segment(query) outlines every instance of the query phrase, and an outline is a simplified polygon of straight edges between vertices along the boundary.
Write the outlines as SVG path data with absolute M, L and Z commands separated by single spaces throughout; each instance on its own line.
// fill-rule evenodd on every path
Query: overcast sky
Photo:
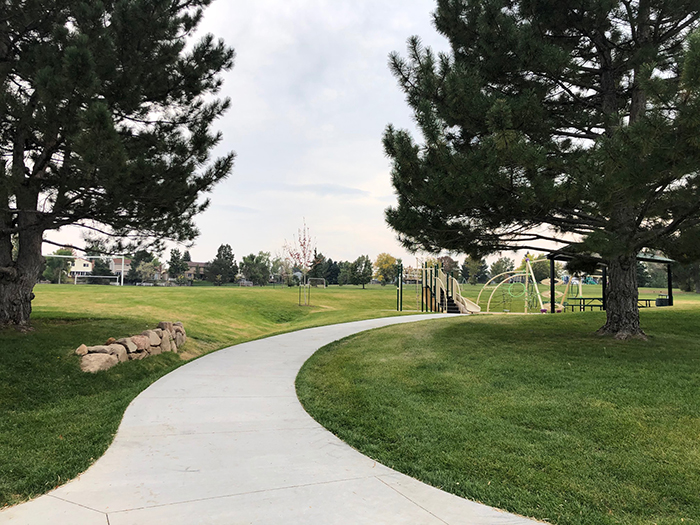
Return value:
M 211 207 L 196 220 L 202 234 L 190 251 L 194 261 L 211 261 L 221 243 L 231 244 L 238 261 L 250 252 L 267 251 L 281 253 L 285 240 L 291 241 L 304 219 L 321 252 L 335 260 L 352 260 L 367 253 L 373 260 L 379 252 L 388 252 L 410 264 L 416 259 L 402 249 L 384 220 L 384 209 L 395 202 L 390 176 L 390 163 L 383 153 L 381 141 L 384 128 L 390 123 L 402 128 L 413 128 L 411 113 L 387 64 L 390 51 L 405 53 L 407 38 L 418 34 L 425 44 L 437 50 L 447 50 L 446 40 L 435 31 L 432 22 L 435 0 L 254 0 L 216 0 L 207 10 L 200 30 L 221 38 L 237 52 L 235 67 L 226 75 L 221 95 L 232 98 L 232 107 L 217 124 L 225 138 L 218 153 L 233 150 L 238 156 L 230 178 L 218 184 L 210 195 Z
M 381 141 L 384 128 L 389 122 L 401 127 L 412 127 L 411 113 L 397 84 L 387 66 L 389 52 L 404 52 L 408 36 L 420 35 L 426 44 L 446 50 L 446 40 L 437 34 L 432 24 L 433 0 L 372 1 L 366 0 L 263 0 L 249 1 L 216 0 L 206 13 L 201 29 L 223 38 L 237 53 L 235 68 L 226 75 L 222 94 L 232 99 L 232 108 L 218 124 L 224 135 L 223 149 L 237 151 L 236 165 L 229 179 L 219 184 L 211 195 L 212 205 L 197 221 L 202 233 L 191 253 L 197 260 L 210 260 L 221 243 L 229 243 L 240 261 L 241 256 L 255 251 L 281 251 L 284 241 L 290 241 L 305 219 L 320 251 L 335 260 L 351 260 L 368 253 L 373 260 L 380 251 L 408 258 L 383 219 L 384 209 L 396 201 L 390 181 L 390 163 L 383 153 Z

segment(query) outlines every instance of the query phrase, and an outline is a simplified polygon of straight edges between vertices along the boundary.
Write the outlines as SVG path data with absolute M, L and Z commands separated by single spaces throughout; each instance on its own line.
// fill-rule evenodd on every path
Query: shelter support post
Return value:
M 605 311 L 607 307 L 607 268 L 605 265 L 602 269 L 602 309 Z
M 555 303 L 556 295 L 555 270 L 555 262 L 553 258 L 550 258 L 550 312 L 555 315 L 556 311 L 556 307 Z
M 668 294 L 668 304 L 669 306 L 673 306 L 673 291 L 672 266 L 671 264 L 667 264 L 667 272 Z

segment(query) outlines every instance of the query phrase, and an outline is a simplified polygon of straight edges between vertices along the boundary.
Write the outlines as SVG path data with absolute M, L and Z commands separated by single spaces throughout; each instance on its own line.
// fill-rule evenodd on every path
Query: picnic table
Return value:
M 563 306 L 566 308 L 570 308 L 572 312 L 577 310 L 580 311 L 586 311 L 586 309 L 595 310 L 593 309 L 603 310 L 603 298 L 568 298 Z
M 591 298 L 568 298 L 564 305 L 563 305 L 565 309 L 571 309 L 572 312 L 577 310 L 580 311 L 586 311 L 587 309 L 594 310 L 594 309 L 601 310 L 603 309 L 603 298 L 593 297 Z M 647 308 L 652 306 L 652 301 L 657 301 L 654 299 L 640 298 L 638 301 L 638 308 Z

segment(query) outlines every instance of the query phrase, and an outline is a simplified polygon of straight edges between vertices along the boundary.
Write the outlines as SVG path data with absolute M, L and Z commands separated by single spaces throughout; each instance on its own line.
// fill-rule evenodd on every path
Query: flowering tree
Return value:
M 315 261 L 315 243 L 306 224 L 304 218 L 303 227 L 298 230 L 298 235 L 294 236 L 291 244 L 285 241 L 284 250 L 285 254 L 295 267 L 297 267 L 301 270 L 304 277 L 304 283 L 306 283 L 306 278 Z

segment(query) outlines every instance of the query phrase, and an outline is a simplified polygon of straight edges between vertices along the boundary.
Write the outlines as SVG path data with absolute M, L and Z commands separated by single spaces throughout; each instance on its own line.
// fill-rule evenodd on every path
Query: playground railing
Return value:
M 481 311 L 481 308 L 475 303 L 463 296 L 461 292 L 461 287 L 458 281 L 454 277 L 446 275 L 444 271 L 441 268 L 438 273 L 440 279 L 444 279 L 444 282 L 447 283 L 447 289 L 451 294 L 446 292 L 446 296 L 450 295 L 460 311 L 460 313 L 477 313 Z
M 435 294 L 435 299 L 437 302 L 439 311 L 446 311 L 446 304 L 447 290 L 445 285 L 445 281 L 442 280 L 439 272 L 435 280 L 436 285 Z

